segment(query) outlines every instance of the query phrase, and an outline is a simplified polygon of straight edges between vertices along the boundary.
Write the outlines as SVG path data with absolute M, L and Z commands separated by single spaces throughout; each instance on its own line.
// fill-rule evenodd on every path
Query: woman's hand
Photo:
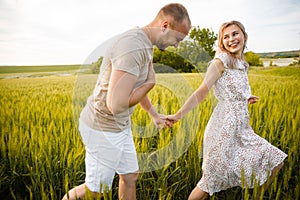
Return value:
M 166 118 L 167 122 L 173 125 L 175 123 L 180 120 L 180 117 L 178 117 L 178 114 L 174 114 L 172 115 L 168 115 Z
M 254 96 L 250 96 L 249 100 L 248 98 L 248 103 L 251 104 L 253 104 L 257 102 L 259 98 L 260 97 Z

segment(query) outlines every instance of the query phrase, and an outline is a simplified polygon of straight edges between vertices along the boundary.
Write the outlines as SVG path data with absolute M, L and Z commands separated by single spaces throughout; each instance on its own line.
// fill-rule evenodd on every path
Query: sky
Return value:
M 216 33 L 223 22 L 237 20 L 243 23 L 249 36 L 246 51 L 252 51 L 257 53 L 266 52 L 300 50 L 300 0 L 294 0 L 205 0 L 183 0 L 179 1 L 159 0 L 0 0 L 0 65 L 43 65 L 66 64 L 82 64 L 93 51 L 108 39 L 116 35 L 136 26 L 144 26 L 151 22 L 161 7 L 172 2 L 183 4 L 188 9 L 192 24 L 201 28 L 209 28 Z

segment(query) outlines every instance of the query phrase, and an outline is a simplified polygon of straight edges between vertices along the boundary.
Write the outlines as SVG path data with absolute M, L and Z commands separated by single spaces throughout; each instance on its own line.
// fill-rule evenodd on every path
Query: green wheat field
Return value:
M 40 67 L 0 67 L 0 199 L 49 200 L 61 199 L 65 192 L 77 185 L 83 183 L 85 175 L 84 157 L 85 151 L 77 129 L 79 113 L 85 104 L 86 100 L 92 89 L 97 76 L 89 73 L 78 73 L 79 66 L 44 66 Z M 206 100 L 190 113 L 181 121 L 171 128 L 158 131 L 154 127 L 148 114 L 138 106 L 132 117 L 134 139 L 138 155 L 141 171 L 137 184 L 137 200 L 182 200 L 186 199 L 201 177 L 202 149 L 202 142 L 204 130 L 213 109 L 217 102 L 211 93 Z M 263 199 L 276 200 L 298 200 L 300 195 L 300 135 L 299 131 L 300 123 L 300 70 L 299 66 L 285 67 L 252 68 L 249 72 L 249 79 L 253 95 L 261 97 L 257 103 L 249 106 L 251 125 L 257 134 L 288 154 L 285 164 L 273 183 L 265 193 Z M 203 74 L 193 73 L 189 74 L 157 74 L 157 84 L 148 95 L 159 112 L 163 114 L 171 114 L 176 112 L 187 98 L 201 83 L 203 79 Z M 244 200 L 253 199 L 256 195 L 257 187 L 250 189 L 236 187 L 215 194 L 208 199 L 215 200 Z M 104 199 L 117 199 L 118 183 L 118 176 L 115 176 L 113 190 L 105 195 Z

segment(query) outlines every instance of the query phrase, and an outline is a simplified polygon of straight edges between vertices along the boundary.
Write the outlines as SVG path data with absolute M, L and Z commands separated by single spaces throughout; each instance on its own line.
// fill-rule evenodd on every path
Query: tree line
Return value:
M 202 72 L 206 72 L 208 63 L 214 57 L 215 53 L 214 49 L 217 38 L 217 34 L 210 29 L 206 28 L 201 28 L 197 26 L 191 29 L 191 31 L 184 41 L 180 42 L 178 48 L 170 47 L 163 51 L 159 50 L 158 48 L 154 47 L 153 61 L 154 69 L 157 73 L 179 73 Z M 262 63 L 260 59 L 260 55 L 254 53 L 250 51 L 245 53 L 245 58 L 250 66 L 262 66 Z M 103 57 L 100 57 L 97 62 L 91 64 L 91 73 L 99 73 L 99 69 L 102 62 Z

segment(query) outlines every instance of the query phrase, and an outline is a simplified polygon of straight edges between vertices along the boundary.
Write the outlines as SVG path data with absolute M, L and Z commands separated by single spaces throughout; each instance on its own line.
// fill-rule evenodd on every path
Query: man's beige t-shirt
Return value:
M 119 132 L 131 127 L 131 120 L 130 118 L 134 110 L 135 106 L 130 108 L 122 113 L 114 115 L 109 111 L 106 104 L 106 100 L 109 80 L 112 70 L 121 70 L 137 76 L 138 80 L 135 87 L 137 87 L 144 83 L 147 77 L 149 64 L 152 62 L 153 52 L 153 46 L 144 31 L 140 28 L 134 28 L 114 38 L 110 46 L 107 50 L 103 58 L 99 76 L 92 95 L 88 98 L 87 103 L 80 115 L 80 119 L 91 128 L 97 130 L 113 132 Z

